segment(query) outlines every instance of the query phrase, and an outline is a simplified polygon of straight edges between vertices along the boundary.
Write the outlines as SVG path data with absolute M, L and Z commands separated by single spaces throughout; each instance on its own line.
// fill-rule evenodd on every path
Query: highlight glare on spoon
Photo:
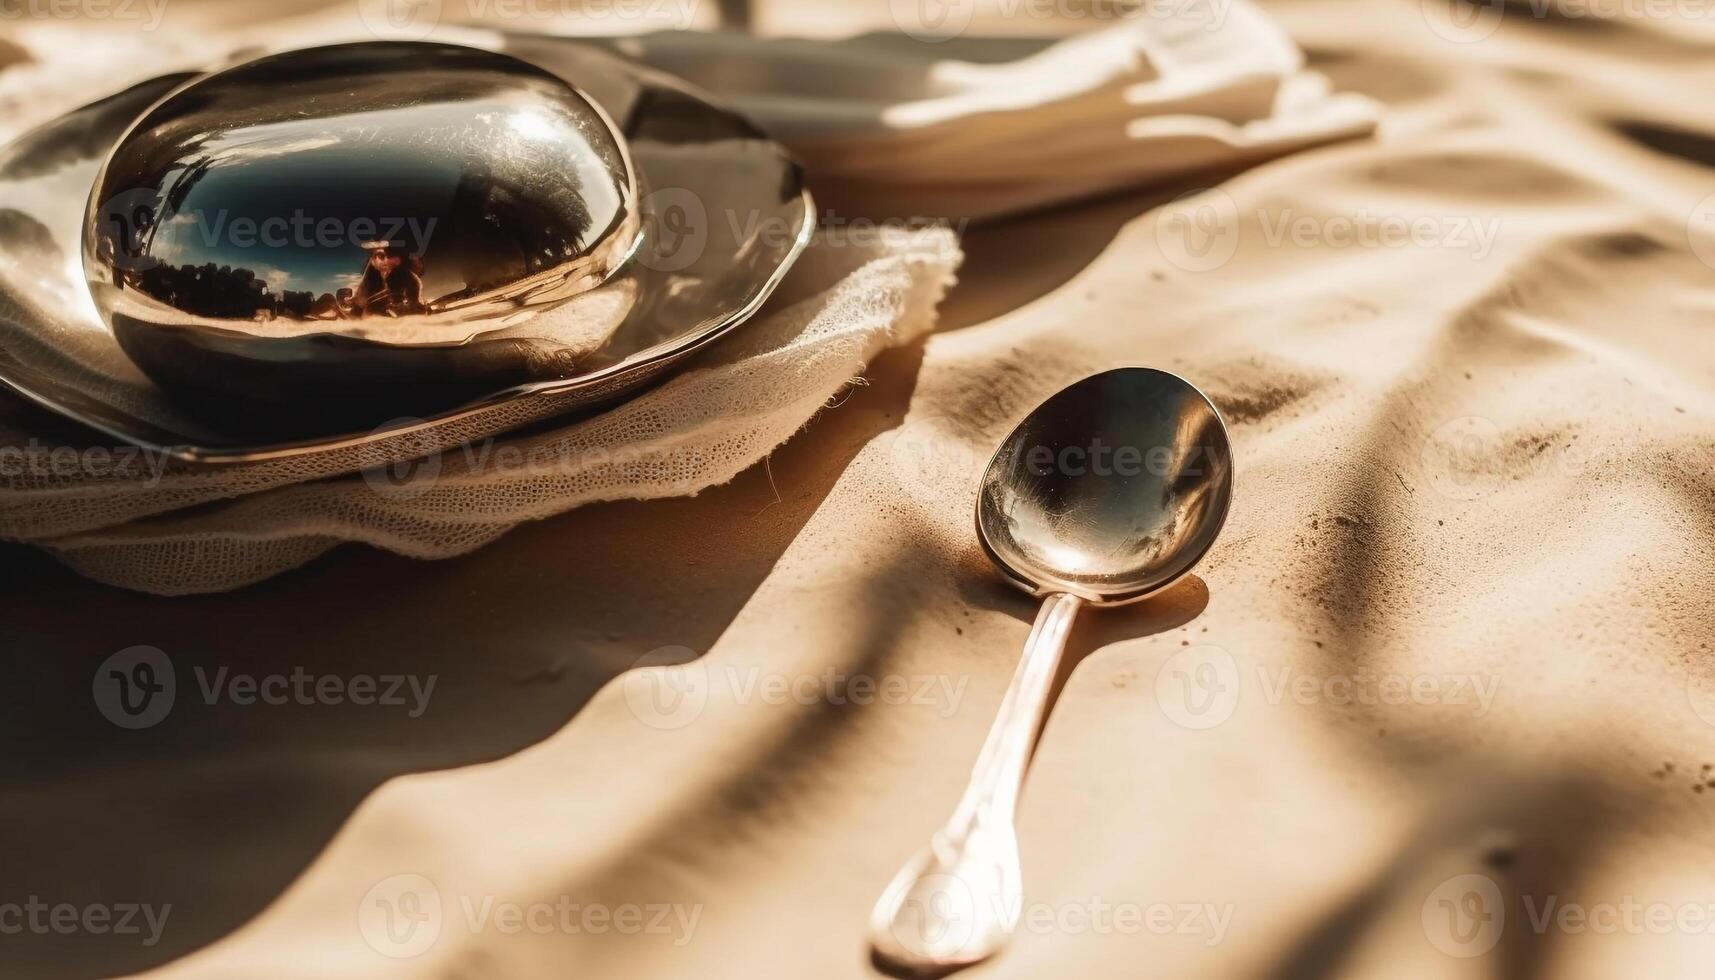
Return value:
M 875 906 L 870 923 L 872 952 L 879 965 L 907 976 L 938 976 L 987 959 L 1006 945 L 1022 904 L 1022 883 L 1014 819 L 1020 790 L 1070 628 L 1081 605 L 1122 605 L 1162 591 L 1189 571 L 1211 547 L 1226 518 L 1232 491 L 1232 453 L 1225 426 L 1213 404 L 1196 388 L 1173 374 L 1149 368 L 1122 368 L 1089 377 L 1064 389 L 1031 412 L 1000 445 L 983 476 L 977 507 L 977 532 L 987 554 L 1017 587 L 1046 598 L 965 791 L 951 818 L 899 872 Z

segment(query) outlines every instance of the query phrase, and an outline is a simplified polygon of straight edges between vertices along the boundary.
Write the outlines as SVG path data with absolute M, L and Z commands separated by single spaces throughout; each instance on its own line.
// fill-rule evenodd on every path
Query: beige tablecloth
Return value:
M 112 450 L 0 415 L 0 538 L 41 545 L 87 578 L 165 596 L 233 590 L 300 566 L 348 541 L 422 558 L 461 556 L 516 527 L 593 501 L 691 495 L 755 465 L 837 398 L 878 352 L 922 338 L 961 259 L 955 227 L 1138 188 L 1373 135 L 1380 107 L 1364 96 L 1332 92 L 1277 23 L 1247 0 L 1199 0 L 1181 17 L 1131 17 L 1057 38 L 969 38 L 931 44 L 899 30 L 830 40 L 698 30 L 650 30 L 611 41 L 645 65 L 717 91 L 804 160 L 818 226 L 805 251 L 739 340 L 712 346 L 656 388 L 586 420 L 566 419 L 563 398 L 518 399 L 356 447 L 334 447 L 287 458 L 210 466 Z M 5 372 L 75 373 L 81 396 L 174 430 L 193 422 L 100 333 L 75 255 L 84 205 L 79 193 L 94 176 L 111 133 L 63 135 L 24 137 L 0 169 L 0 352 L 18 363 Z M 278 30 L 189 24 L 170 35 L 184 51 L 104 51 L 115 71 L 79 89 L 64 82 L 83 56 L 48 24 L 28 24 L 30 62 L 0 79 L 0 104 L 74 104 L 107 95 L 114 77 L 227 60 L 212 53 L 373 39 L 382 22 L 339 7 L 284 20 Z M 422 14 L 428 38 L 499 48 L 583 80 L 616 118 L 626 115 L 624 96 L 599 84 L 603 55 L 582 44 L 529 31 L 501 5 L 481 27 Z M 644 167 L 653 195 L 675 195 L 699 162 L 680 156 Z M 722 237 L 756 223 L 709 200 L 686 213 L 706 217 Z M 712 273 L 712 252 L 680 275 Z M 57 145 L 54 176 L 37 173 Z
M 1194 580 L 1143 606 L 1088 617 L 1074 637 L 1072 671 L 1039 746 L 1019 825 L 1027 885 L 1017 943 L 981 977 L 1706 977 L 1715 958 L 1715 618 L 1709 570 L 1715 555 L 1715 340 L 1714 108 L 1707 98 L 1712 22 L 1690 5 L 1512 5 L 1498 25 L 1479 6 L 1450 21 L 1436 3 L 1300 0 L 1269 5 L 1340 87 L 1381 98 L 1390 110 L 1378 141 L 1312 152 L 1243 173 L 1192 199 L 1126 198 L 976 230 L 938 335 L 876 361 L 862 385 L 760 467 L 695 499 L 595 506 L 519 530 L 472 556 L 431 564 L 351 549 L 239 594 L 164 601 L 90 585 L 26 548 L 6 548 L 0 575 L 8 699 L 0 905 L 134 906 L 131 933 L 76 924 L 0 935 L 8 975 L 73 976 L 158 969 L 159 977 L 867 977 L 863 932 L 869 903 L 952 805 L 1027 631 L 1033 605 L 995 581 L 971 539 L 972 471 L 1018 415 L 1063 383 L 1119 362 L 1167 366 L 1205 387 L 1228 415 L 1239 457 L 1238 494 L 1227 531 Z M 163 650 L 179 680 L 170 715 L 137 731 L 107 722 L 89 692 L 105 660 L 138 644 Z M 873 8 L 765 8 L 764 29 L 848 30 L 889 15 Z M 282 704 L 245 703 L 251 677 Z

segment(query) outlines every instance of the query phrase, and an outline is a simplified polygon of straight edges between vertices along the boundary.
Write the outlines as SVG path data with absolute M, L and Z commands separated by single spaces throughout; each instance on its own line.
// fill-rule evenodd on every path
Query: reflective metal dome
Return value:
M 475 392 L 567 375 L 618 326 L 635 299 L 635 287 L 616 275 L 639 245 L 638 184 L 624 143 L 603 111 L 560 77 L 507 55 L 451 45 L 383 42 L 324 47 L 269 56 L 197 78 L 169 94 L 140 117 L 111 152 L 93 187 L 84 228 L 84 265 L 96 305 L 131 358 L 165 388 L 220 403 L 333 413 L 348 401 L 370 405 L 408 391 L 453 403 Z

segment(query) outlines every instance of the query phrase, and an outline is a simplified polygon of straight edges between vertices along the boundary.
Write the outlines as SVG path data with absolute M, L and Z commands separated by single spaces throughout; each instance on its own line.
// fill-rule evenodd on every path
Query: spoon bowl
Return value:
M 1053 395 L 1018 425 L 997 450 L 982 479 L 977 512 L 978 534 L 987 554 L 1018 585 L 1033 594 L 1068 593 L 1095 604 L 1115 604 L 1139 600 L 1172 584 L 1208 552 L 1224 522 L 1232 492 L 1231 446 L 1218 410 L 1199 390 L 1173 374 L 1149 368 L 1123 368 L 1088 377 Z
M 1104 372 L 1073 384 L 1034 409 L 1003 442 L 983 475 L 977 506 L 977 530 L 984 549 L 1013 584 L 1045 600 L 955 813 L 898 873 L 875 906 L 870 923 L 872 955 L 879 967 L 901 976 L 934 978 L 986 959 L 1005 947 L 1016 924 L 1024 893 L 1014 821 L 1019 793 L 1073 621 L 1082 604 L 1115 605 L 1146 598 L 1180 579 L 1208 552 L 1224 523 L 1232 495 L 1233 461 L 1227 431 L 1215 406 L 1191 384 L 1165 371 L 1133 367 Z

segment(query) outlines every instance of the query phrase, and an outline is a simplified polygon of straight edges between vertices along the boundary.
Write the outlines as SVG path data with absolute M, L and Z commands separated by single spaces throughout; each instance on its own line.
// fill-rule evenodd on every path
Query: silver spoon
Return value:
M 1233 466 L 1229 439 L 1219 412 L 1200 391 L 1174 374 L 1147 368 L 1122 368 L 1089 377 L 1064 389 L 1031 412 L 1000 445 L 983 476 L 976 514 L 979 537 L 988 556 L 1015 585 L 1045 600 L 964 794 L 949 820 L 899 872 L 873 909 L 870 924 L 872 951 L 879 966 L 911 976 L 938 976 L 981 961 L 1005 947 L 1022 905 L 1022 884 L 1014 820 L 1018 796 L 1072 622 L 1082 605 L 1111 606 L 1157 594 L 1188 572 L 1213 544 L 1229 511 Z

